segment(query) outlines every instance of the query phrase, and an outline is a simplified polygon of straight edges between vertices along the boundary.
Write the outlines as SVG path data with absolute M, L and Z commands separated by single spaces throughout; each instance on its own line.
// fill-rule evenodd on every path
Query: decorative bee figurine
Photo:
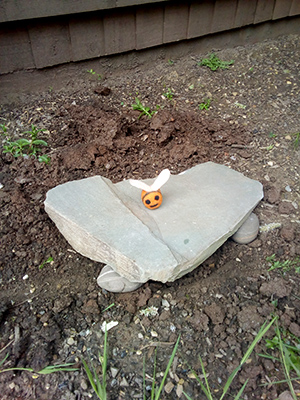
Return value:
M 143 203 L 147 208 L 152 210 L 159 208 L 162 203 L 163 198 L 160 189 L 168 180 L 170 176 L 170 172 L 168 169 L 164 169 L 150 186 L 138 180 L 129 179 L 129 183 L 133 186 L 142 189 L 141 198 Z

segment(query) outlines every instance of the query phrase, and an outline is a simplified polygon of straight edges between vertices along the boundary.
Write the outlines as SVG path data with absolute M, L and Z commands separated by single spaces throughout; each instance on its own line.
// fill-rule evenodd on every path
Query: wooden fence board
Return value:
M 163 43 L 164 12 L 162 7 L 155 7 L 151 7 L 143 8 L 139 8 L 136 13 L 136 49 L 141 49 L 158 45 Z
M 289 16 L 299 15 L 300 13 L 300 0 L 293 0 L 290 11 Z
M 17 28 L 6 28 L 0 29 L 0 52 L 1 56 L 0 67 L 0 73 L 7 73 L 22 69 L 35 68 L 31 50 L 30 42 L 27 30 L 25 27 L 21 27 Z
M 252 24 L 253 24 L 255 15 L 257 0 L 246 1 L 244 0 L 239 0 L 238 2 L 235 19 L 235 27 L 239 27 L 246 26 Z
M 198 37 L 209 34 L 211 32 L 211 28 L 214 10 L 214 0 L 204 0 L 200 2 L 195 2 L 191 4 L 189 14 L 189 18 L 188 33 L 187 37 L 190 38 Z
M 108 14 L 104 16 L 103 20 L 104 26 L 104 40 L 105 54 L 109 55 L 110 54 L 120 53 L 135 49 L 136 48 L 135 33 L 135 15 L 129 12 L 120 12 L 116 11 Z
M 165 6 L 164 19 L 164 23 L 163 42 L 168 43 L 176 41 L 183 40 L 187 38 L 188 23 L 189 13 L 189 4 L 184 3 L 184 4 L 171 4 Z
M 234 28 L 235 21 L 235 17 L 237 6 L 237 0 L 216 0 L 213 18 L 211 31 L 212 33 L 230 29 Z
M 258 0 L 256 10 L 254 22 L 255 24 L 258 23 L 264 22 L 268 20 L 271 20 L 273 16 L 273 11 L 275 3 L 275 0 Z
M 42 68 L 48 66 L 56 65 L 72 61 L 71 52 L 71 47 L 68 24 L 62 21 L 52 22 L 46 23 L 48 24 L 39 22 L 28 27 L 34 61 L 37 68 Z
M 93 58 L 101 56 L 105 54 L 104 39 L 104 34 L 103 21 L 99 13 L 98 15 L 91 17 L 86 18 L 80 17 L 75 17 L 71 18 L 69 22 L 69 26 L 72 50 L 72 60 L 75 61 Z
M 292 0 L 276 0 L 273 12 L 273 19 L 277 19 L 282 18 L 289 16 L 290 9 L 292 4 Z

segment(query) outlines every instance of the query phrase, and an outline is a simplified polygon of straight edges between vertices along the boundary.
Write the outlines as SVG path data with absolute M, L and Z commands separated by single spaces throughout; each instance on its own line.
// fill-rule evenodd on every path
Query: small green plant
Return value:
M 158 308 L 154 306 L 149 306 L 144 309 L 140 310 L 140 314 L 148 317 L 150 316 L 154 316 L 158 315 Z
M 177 340 L 173 349 L 172 353 L 165 371 L 160 385 L 161 386 L 157 387 L 156 382 L 156 352 L 155 350 L 155 355 L 153 373 L 152 383 L 151 390 L 151 395 L 150 399 L 153 400 L 159 400 L 166 379 L 173 362 L 179 343 L 180 339 L 180 335 Z M 146 386 L 145 382 L 146 378 L 145 367 L 145 358 L 144 356 L 143 363 L 143 386 L 144 388 L 143 399 L 146 400 Z
M 113 303 L 111 304 L 102 311 L 103 312 L 104 312 L 108 310 L 114 306 L 115 306 L 115 303 Z
M 97 76 L 98 80 L 101 80 L 102 78 L 101 74 L 98 74 L 92 69 L 86 71 L 88 72 L 88 73 L 93 76 Z
M 27 371 L 32 373 L 35 375 L 44 375 L 51 374 L 57 372 L 69 372 L 76 371 L 79 369 L 72 366 L 76 365 L 72 363 L 67 363 L 65 364 L 59 364 L 51 366 L 48 366 L 39 371 L 35 372 L 32 368 L 26 367 L 14 367 L 10 368 L 0 369 L 0 373 L 8 372 L 13 371 Z M 9 357 L 9 353 L 7 353 L 3 360 L 0 363 L 0 367 L 3 365 L 8 358 Z
M 211 99 L 207 98 L 206 100 L 205 98 L 203 102 L 198 105 L 200 106 L 198 106 L 200 110 L 208 110 L 211 104 Z
M 141 113 L 139 116 L 140 119 L 142 117 L 140 116 L 146 115 L 150 118 L 157 112 L 160 107 L 158 105 L 156 109 L 157 110 L 151 111 L 149 107 L 145 107 L 137 97 L 135 99 L 135 104 L 132 104 L 132 106 L 133 110 L 137 110 L 141 112 Z
M 230 387 L 233 380 L 242 367 L 247 361 L 251 355 L 256 345 L 262 338 L 270 328 L 277 319 L 276 315 L 267 325 L 267 321 L 262 325 L 258 333 L 246 352 L 239 365 L 231 374 L 228 379 L 223 388 L 223 391 L 219 400 L 222 400 L 227 393 Z M 202 390 L 208 400 L 214 400 L 211 389 L 209 385 L 207 377 L 208 377 L 204 367 L 203 361 L 199 355 L 200 365 L 201 363 L 202 374 L 204 378 L 204 384 L 202 381 L 197 375 L 195 371 L 192 371 Z M 242 387 L 234 398 L 236 400 L 240 399 L 243 392 L 249 380 L 246 380 Z M 192 400 L 190 396 L 183 392 L 185 396 L 188 400 Z
M 296 273 L 300 273 L 300 260 L 297 256 L 297 258 L 293 260 L 289 260 L 281 261 L 276 259 L 276 255 L 272 253 L 272 255 L 266 258 L 267 263 L 268 261 L 269 267 L 268 271 L 276 270 L 280 270 L 283 274 L 284 273 L 288 272 L 294 269 Z
M 173 64 L 174 66 L 174 61 L 172 59 L 168 59 L 168 64 L 172 66 Z
M 206 66 L 212 70 L 210 71 L 215 71 L 219 69 L 225 69 L 229 68 L 230 65 L 234 64 L 234 60 L 226 61 L 224 61 L 220 60 L 218 56 L 214 53 L 212 53 L 208 58 L 204 58 L 197 64 L 200 66 Z
M 287 383 L 289 387 L 291 393 L 294 400 L 298 400 L 292 383 L 294 379 L 300 379 L 300 338 L 296 337 L 290 333 L 279 328 L 278 321 L 276 321 L 276 325 L 275 336 L 271 339 L 266 339 L 266 345 L 267 349 L 273 352 L 277 352 L 276 357 L 272 354 L 258 354 L 265 358 L 271 359 L 273 361 L 278 361 L 281 363 L 285 377 L 285 381 L 272 382 L 272 384 L 278 384 Z M 279 353 L 279 357 L 277 357 L 278 351 Z
M 95 366 L 90 362 L 92 366 L 92 371 L 89 367 L 85 360 L 82 360 L 83 365 L 86 373 L 88 377 L 90 383 L 95 393 L 100 400 L 107 400 L 106 387 L 107 362 L 108 357 L 107 353 L 107 329 L 105 329 L 104 344 L 103 356 L 102 357 L 99 351 L 99 361 L 101 366 L 102 372 L 102 383 L 100 380 L 97 373 Z
M 5 135 L 7 131 L 7 126 L 6 128 L 5 124 L 0 124 L 0 128 L 3 132 L 4 133 L 1 133 Z
M 51 159 L 50 156 L 43 154 L 45 155 L 41 155 L 38 157 L 38 161 L 41 162 L 45 163 L 46 164 L 50 164 Z
M 53 262 L 53 258 L 51 256 L 49 257 L 48 258 L 48 259 L 42 262 L 42 263 L 39 267 L 39 269 L 43 269 L 46 264 Z
M 173 98 L 174 94 L 174 93 L 171 88 L 168 88 L 166 92 L 162 94 L 164 95 L 163 96 L 169 100 L 171 100 Z
M 21 138 L 13 141 L 8 137 L 7 130 L 6 126 L 0 125 L 3 132 L 2 134 L 5 137 L 3 145 L 3 153 L 10 153 L 16 158 L 20 156 L 25 158 L 34 157 L 36 158 L 38 152 L 42 152 L 40 146 L 48 146 L 47 142 L 38 138 L 38 135 L 46 129 L 38 129 L 36 126 L 32 125 L 30 131 L 23 132 L 23 135 L 29 135 L 30 137 L 29 139 L 25 138 Z M 50 161 L 50 157 L 46 155 L 40 155 L 38 158 L 39 161 L 48 164 Z
M 296 151 L 299 147 L 300 141 L 300 132 L 296 132 L 298 133 L 294 133 L 292 136 L 294 137 L 293 146 Z
M 235 106 L 242 109 L 246 109 L 246 105 L 240 103 L 236 101 L 234 104 Z
M 267 152 L 268 151 L 270 151 L 274 148 L 274 144 L 272 144 L 266 147 Z

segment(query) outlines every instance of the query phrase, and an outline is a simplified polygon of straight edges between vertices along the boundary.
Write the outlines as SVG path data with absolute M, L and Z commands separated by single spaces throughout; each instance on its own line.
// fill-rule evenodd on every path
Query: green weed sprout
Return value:
M 300 132 L 297 132 L 293 134 L 294 139 L 293 144 L 294 149 L 297 150 L 299 148 L 300 138 Z
M 234 64 L 234 60 L 227 61 L 223 61 L 219 59 L 217 55 L 214 53 L 212 53 L 208 58 L 204 58 L 197 64 L 200 66 L 206 66 L 212 70 L 210 71 L 215 71 L 219 69 L 228 69 L 230 65 Z
M 288 272 L 294 268 L 296 273 L 300 273 L 300 259 L 298 256 L 296 259 L 283 261 L 276 260 L 276 256 L 277 255 L 273 254 L 265 259 L 269 263 L 270 267 L 268 271 L 276 270 L 276 269 L 280 270 L 280 272 L 284 273 Z
M 99 361 L 101 365 L 102 373 L 102 383 L 100 380 L 93 364 L 91 362 L 92 366 L 92 371 L 89 367 L 85 361 L 86 360 L 82 360 L 85 371 L 88 377 L 90 383 L 93 389 L 97 396 L 100 400 L 105 400 L 107 399 L 106 388 L 106 384 L 107 362 L 107 330 L 105 330 L 103 356 L 101 356 L 99 351 Z
M 162 94 L 164 95 L 163 96 L 169 100 L 170 100 L 172 99 L 174 94 L 171 88 L 168 88 L 166 92 Z
M 137 110 L 141 112 L 141 113 L 139 116 L 140 119 L 142 115 L 146 115 L 150 118 L 157 112 L 160 107 L 158 106 L 157 105 L 157 109 L 153 111 L 151 111 L 149 107 L 145 107 L 137 97 L 135 99 L 135 104 L 132 104 L 132 106 L 133 110 Z
M 89 73 L 89 74 L 97 76 L 98 80 L 101 80 L 102 78 L 101 74 L 98 74 L 92 69 L 86 71 Z
M 155 353 L 155 358 L 154 362 L 153 375 L 151 391 L 151 400 L 159 400 L 161 393 L 163 389 L 164 385 L 166 379 L 173 362 L 179 343 L 180 339 L 180 334 L 174 346 L 174 347 L 169 361 L 163 376 L 160 386 L 158 387 L 157 388 L 155 379 L 156 375 L 156 350 Z M 146 387 L 145 382 L 145 358 L 144 356 L 143 365 L 143 386 L 144 388 L 143 399 L 146 400 L 145 387 Z
M 7 128 L 1 124 L 2 131 L 5 138 L 3 145 L 3 153 L 10 153 L 16 158 L 20 156 L 27 158 L 31 157 L 31 156 L 36 158 L 38 152 L 42 152 L 40 146 L 48 146 L 47 142 L 43 140 L 37 138 L 39 133 L 45 131 L 45 129 L 38 129 L 36 126 L 32 125 L 30 131 L 23 132 L 24 135 L 29 135 L 30 137 L 29 139 L 21 138 L 15 141 L 11 141 L 8 137 L 7 132 Z M 50 157 L 46 155 L 40 155 L 38 158 L 39 161 L 48 164 L 50 161 Z
M 262 325 L 258 333 L 246 352 L 240 363 L 238 367 L 234 369 L 234 370 L 229 377 L 223 388 L 222 396 L 218 400 L 222 400 L 227 393 L 230 387 L 233 380 L 242 367 L 247 361 L 251 355 L 256 345 L 262 338 L 270 328 L 277 319 L 279 317 L 275 316 L 267 325 L 267 321 Z M 200 364 L 201 364 L 202 373 L 204 377 L 204 384 L 202 381 L 197 375 L 195 371 L 192 371 L 202 390 L 208 400 L 215 400 L 211 392 L 203 362 L 199 355 Z M 247 379 L 237 394 L 234 398 L 236 400 L 240 399 L 243 392 L 248 382 Z M 183 392 L 185 396 L 188 400 L 192 400 L 190 396 Z
M 53 260 L 54 259 L 50 256 L 49 258 L 48 256 L 48 259 L 42 262 L 42 263 L 39 267 L 39 269 L 43 269 L 45 265 L 52 262 Z
M 291 334 L 287 332 L 280 333 L 280 329 L 277 320 L 276 325 L 275 336 L 271 340 L 266 338 L 266 347 L 271 350 L 279 350 L 280 357 L 279 359 L 269 354 L 258 354 L 262 357 L 277 361 L 279 361 L 283 367 L 283 371 L 285 376 L 285 381 L 271 382 L 273 384 L 278 384 L 287 383 L 289 387 L 291 393 L 294 400 L 297 400 L 297 396 L 294 389 L 292 382 L 295 379 L 300 379 L 300 338 L 295 337 Z M 296 378 L 291 378 L 290 374 L 292 371 L 296 374 Z
M 207 98 L 209 99 L 205 99 L 204 102 L 200 103 L 199 105 L 199 109 L 202 110 L 208 110 L 211 104 L 211 99 Z
M 32 369 L 33 368 L 20 367 L 16 367 L 10 368 L 0 369 L 0 373 L 15 371 L 25 371 L 30 372 L 34 374 L 41 375 L 45 375 L 57 372 L 71 372 L 76 371 L 79 369 L 73 367 L 74 363 L 68 363 L 64 364 L 59 364 L 51 366 L 48 366 L 37 372 Z M 0 367 L 3 365 L 9 356 L 9 353 L 7 353 L 3 360 L 0 363 Z

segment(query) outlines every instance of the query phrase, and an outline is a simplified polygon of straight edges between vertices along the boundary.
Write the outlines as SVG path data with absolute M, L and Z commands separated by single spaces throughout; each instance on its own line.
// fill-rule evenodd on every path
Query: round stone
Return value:
M 97 279 L 97 283 L 101 288 L 114 293 L 130 292 L 135 290 L 143 284 L 139 282 L 131 282 L 114 271 L 109 265 L 105 265 Z
M 232 237 L 232 239 L 236 242 L 240 244 L 247 244 L 255 240 L 258 234 L 259 228 L 259 220 L 257 216 L 253 213 L 251 213 L 249 217 L 247 219 L 243 224 Z

